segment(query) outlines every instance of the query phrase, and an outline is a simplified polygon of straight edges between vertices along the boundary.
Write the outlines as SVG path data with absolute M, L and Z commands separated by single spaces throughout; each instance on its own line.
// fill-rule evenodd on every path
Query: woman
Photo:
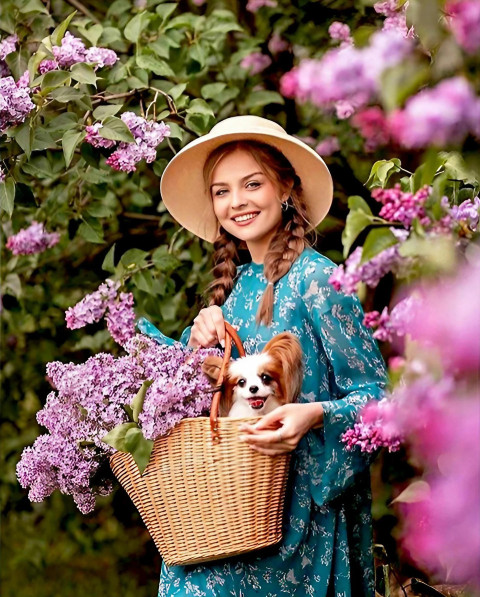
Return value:
M 189 144 L 173 158 L 162 176 L 161 191 L 167 209 L 179 223 L 205 240 L 215 241 L 214 280 L 211 286 L 211 305 L 201 311 L 181 339 L 190 346 L 213 346 L 224 341 L 224 318 L 237 328 L 247 353 L 258 352 L 272 336 L 286 329 L 299 337 L 304 355 L 305 377 L 298 403 L 286 405 L 265 416 L 257 425 L 244 425 L 242 440 L 258 451 L 273 455 L 292 451 L 292 468 L 287 492 L 283 542 L 273 548 L 237 558 L 187 567 L 162 567 L 159 596 L 188 595 L 234 595 L 348 597 L 374 596 L 368 462 L 363 454 L 346 452 L 340 436 L 354 422 L 357 412 L 368 400 L 381 397 L 385 382 L 384 365 L 376 344 L 362 324 L 362 309 L 357 299 L 336 292 L 327 281 L 335 266 L 305 243 L 305 234 L 323 219 L 332 201 L 332 181 L 324 163 L 314 151 L 273 122 L 254 116 L 238 116 L 220 122 L 206 135 Z M 250 252 L 251 262 L 238 266 L 238 248 Z

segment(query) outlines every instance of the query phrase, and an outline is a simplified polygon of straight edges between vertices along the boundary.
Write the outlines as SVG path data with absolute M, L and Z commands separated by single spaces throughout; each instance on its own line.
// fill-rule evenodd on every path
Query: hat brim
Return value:
M 326 216 L 332 203 L 333 191 L 333 183 L 329 170 L 320 156 L 312 149 L 300 140 L 285 133 L 267 132 L 262 128 L 257 132 L 251 126 L 247 132 L 235 132 L 219 134 L 212 136 L 206 135 L 193 141 L 175 155 L 166 168 L 161 178 L 160 189 L 163 202 L 173 218 L 188 230 L 203 239 L 212 242 L 218 237 L 218 222 L 213 210 L 212 200 L 205 186 L 203 175 L 203 167 L 209 154 L 219 146 L 234 140 L 254 140 L 271 145 L 283 153 L 293 166 L 302 183 L 303 197 L 307 207 L 308 218 L 312 227 L 316 227 Z

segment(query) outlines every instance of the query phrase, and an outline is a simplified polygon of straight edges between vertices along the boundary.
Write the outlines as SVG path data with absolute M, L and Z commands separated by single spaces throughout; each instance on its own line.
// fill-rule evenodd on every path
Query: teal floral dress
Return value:
M 252 263 L 241 266 L 232 292 L 222 308 L 226 320 L 238 329 L 247 354 L 259 352 L 271 337 L 283 331 L 290 331 L 300 339 L 304 354 L 305 375 L 299 402 L 321 401 L 324 411 L 324 427 L 307 433 L 293 453 L 291 474 L 286 497 L 283 540 L 277 546 L 241 557 L 192 566 L 162 567 L 158 597 L 182 596 L 209 597 L 237 597 L 255 595 L 266 597 L 288 596 L 295 597 L 374 597 L 374 587 L 368 458 L 363 453 L 347 451 L 340 439 L 343 432 L 354 423 L 357 412 L 368 400 L 381 398 L 385 385 L 384 363 L 374 340 L 362 323 L 363 314 L 359 299 L 339 293 L 327 282 L 335 264 L 310 248 L 306 248 L 293 264 L 289 272 L 275 284 L 273 324 L 269 327 L 256 325 L 255 318 L 259 302 L 267 283 L 263 273 L 263 264 Z M 186 343 L 189 336 L 189 327 L 180 339 Z

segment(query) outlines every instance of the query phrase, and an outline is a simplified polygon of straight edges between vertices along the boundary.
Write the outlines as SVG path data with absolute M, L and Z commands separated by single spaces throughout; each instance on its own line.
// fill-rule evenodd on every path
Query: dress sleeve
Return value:
M 307 285 L 303 298 L 309 320 L 316 338 L 319 352 L 323 351 L 326 358 L 330 399 L 321 401 L 324 411 L 323 428 L 310 433 L 308 438 L 310 455 L 315 454 L 317 458 L 312 459 L 311 481 L 313 498 L 320 506 L 335 498 L 352 485 L 356 477 L 368 468 L 373 457 L 359 451 L 348 451 L 341 439 L 342 434 L 354 424 L 358 412 L 369 400 L 382 398 L 386 384 L 386 374 L 384 362 L 377 345 L 370 332 L 363 324 L 363 312 L 359 299 L 355 296 L 347 296 L 335 290 L 327 281 L 334 267 L 318 268 L 304 279 Z
M 146 335 L 155 340 L 157 343 L 162 344 L 172 345 L 178 342 L 169 337 L 164 335 L 160 330 L 147 319 L 142 317 L 137 320 L 136 324 L 137 328 L 141 333 Z M 190 338 L 191 326 L 188 326 L 182 333 L 179 342 L 186 346 Z

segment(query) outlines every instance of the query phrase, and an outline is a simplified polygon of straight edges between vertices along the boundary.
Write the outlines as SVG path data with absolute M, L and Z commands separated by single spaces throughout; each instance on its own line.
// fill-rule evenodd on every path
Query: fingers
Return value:
M 212 306 L 201 310 L 195 319 L 192 327 L 189 345 L 194 346 L 210 347 L 214 346 L 218 343 L 224 341 L 225 335 L 225 327 L 223 313 L 219 306 Z

